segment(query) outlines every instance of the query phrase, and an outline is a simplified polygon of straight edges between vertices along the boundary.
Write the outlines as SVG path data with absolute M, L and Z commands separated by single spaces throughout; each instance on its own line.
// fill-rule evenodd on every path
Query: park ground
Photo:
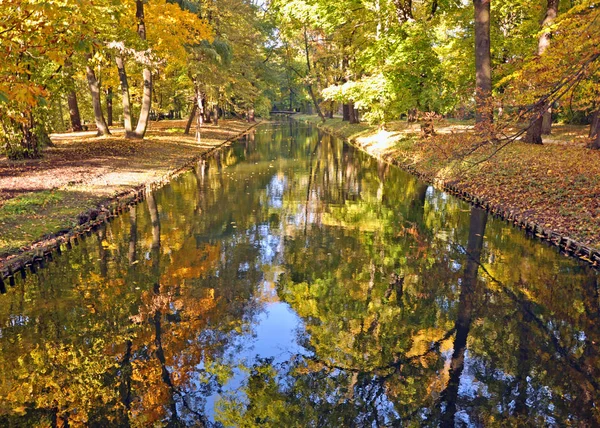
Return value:
M 95 132 L 56 134 L 51 136 L 54 147 L 45 148 L 42 159 L 13 161 L 0 157 L 0 262 L 30 248 L 43 244 L 44 240 L 77 226 L 79 215 L 108 203 L 119 195 L 139 186 L 153 184 L 198 158 L 204 153 L 243 133 L 252 125 L 240 120 L 220 120 L 219 126 L 207 125 L 202 130 L 200 144 L 195 141 L 194 135 L 183 135 L 185 121 L 170 121 L 152 122 L 144 140 L 128 140 L 123 137 L 123 130 L 115 129 L 112 137 L 97 137 Z
M 544 145 L 530 145 L 517 140 L 506 145 L 499 143 L 480 146 L 480 141 L 469 122 L 443 121 L 435 123 L 436 136 L 423 138 L 419 125 L 402 122 L 391 122 L 383 128 L 362 123 L 352 125 L 337 118 L 329 119 L 323 124 L 317 116 L 295 115 L 296 119 L 316 124 L 324 130 L 347 140 L 374 156 L 396 162 L 421 175 L 431 182 L 449 184 L 495 206 L 501 207 L 513 213 L 520 219 L 533 223 L 595 249 L 600 249 L 600 151 L 586 148 L 585 141 L 589 127 L 557 124 Z

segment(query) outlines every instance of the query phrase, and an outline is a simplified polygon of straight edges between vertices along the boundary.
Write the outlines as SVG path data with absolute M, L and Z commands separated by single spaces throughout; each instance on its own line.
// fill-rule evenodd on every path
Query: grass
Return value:
M 122 132 L 116 129 L 111 137 L 96 137 L 93 132 L 57 134 L 52 137 L 56 147 L 47 149 L 43 159 L 14 162 L 0 158 L 0 261 L 25 250 L 33 244 L 77 226 L 79 215 L 111 202 L 116 196 L 136 187 L 159 181 L 171 172 L 183 167 L 207 151 L 244 132 L 250 124 L 237 120 L 221 120 L 218 127 L 209 124 L 203 128 L 201 143 L 196 142 L 194 136 L 183 135 L 184 121 L 164 121 L 153 123 L 144 141 L 126 140 Z
M 41 208 L 45 208 L 49 204 L 56 203 L 62 201 L 62 195 L 54 191 L 41 191 L 43 192 L 31 193 L 15 197 L 0 207 L 0 222 L 8 218 L 21 214 L 29 214 L 34 213 Z
M 78 224 L 77 218 L 79 214 L 93 208 L 103 200 L 99 197 L 95 197 L 77 192 L 72 192 L 68 190 L 55 190 L 22 195 L 10 200 L 0 208 L 0 254 L 6 255 L 14 253 L 36 241 L 64 230 L 70 229 Z

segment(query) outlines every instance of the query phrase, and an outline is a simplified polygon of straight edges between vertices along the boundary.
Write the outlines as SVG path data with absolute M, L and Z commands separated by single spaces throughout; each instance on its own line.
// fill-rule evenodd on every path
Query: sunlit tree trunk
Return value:
M 204 113 L 203 95 L 196 88 L 197 93 L 196 94 L 197 117 L 196 136 L 196 141 L 199 143 L 201 140 L 201 129 L 203 125 Z
M 486 125 L 490 125 L 493 120 L 493 109 L 491 97 L 491 65 L 490 42 L 490 0 L 474 0 L 475 24 L 475 47 L 476 79 L 476 123 L 479 129 L 485 129 Z
M 188 119 L 184 133 L 185 135 L 189 135 L 194 119 L 197 113 L 198 108 L 198 104 L 196 98 L 194 98 L 193 104 L 191 110 L 190 115 Z
M 98 135 L 111 135 L 107 125 L 103 114 L 100 97 L 100 91 L 99 84 L 94 71 L 90 65 L 86 65 L 86 75 L 91 94 L 92 99 L 92 103 L 96 125 L 98 130 Z M 88 55 L 88 60 L 91 60 L 91 55 Z
M 537 144 L 542 144 L 542 135 L 547 135 L 551 133 L 552 117 L 551 107 L 545 105 L 540 107 L 536 115 L 527 131 L 524 141 L 528 143 Z M 542 55 L 546 51 L 550 44 L 551 33 L 548 28 L 555 20 L 558 14 L 559 0 L 548 0 L 545 17 L 541 23 L 543 31 L 538 40 L 538 55 Z
M 354 107 L 354 102 L 353 104 L 352 102 L 348 104 L 349 122 L 349 123 L 354 124 L 358 124 L 359 122 L 359 118 L 357 112 L 357 111 Z
M 128 79 L 124 62 L 121 56 L 116 56 L 115 59 L 117 66 L 121 89 L 124 122 L 125 134 L 126 138 L 130 138 L 133 137 L 133 133 L 131 113 L 131 109 L 130 92 L 128 83 Z
M 255 122 L 255 110 L 251 108 L 247 112 L 247 120 L 250 124 L 251 123 Z
M 135 136 L 138 138 L 144 138 L 147 129 L 152 100 L 152 77 L 151 70 L 146 66 L 143 70 L 143 94 L 140 114 L 135 132 Z M 138 33 L 141 39 L 145 41 L 147 39 L 146 34 L 146 29 L 144 11 L 144 0 L 136 0 L 136 17 L 138 21 Z

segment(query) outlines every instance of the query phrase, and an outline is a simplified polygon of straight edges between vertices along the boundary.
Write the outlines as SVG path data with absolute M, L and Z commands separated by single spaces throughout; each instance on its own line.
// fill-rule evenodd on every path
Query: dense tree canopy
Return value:
M 267 115 L 273 106 L 277 109 L 314 111 L 324 118 L 340 111 L 350 123 L 364 119 L 378 124 L 407 115 L 410 121 L 427 112 L 463 118 L 476 115 L 481 122 L 529 122 L 526 141 L 541 143 L 541 132 L 549 133 L 553 115 L 574 122 L 591 124 L 590 135 L 593 147 L 599 147 L 598 83 L 599 7 L 596 1 L 513 0 L 491 4 L 490 0 L 476 0 L 472 3 L 449 0 L 345 0 L 334 2 L 322 0 L 273 0 L 260 2 L 245 0 L 204 0 L 94 1 L 54 0 L 45 2 L 6 0 L 0 6 L 0 99 L 1 137 L 6 152 L 13 157 L 34 157 L 48 140 L 47 132 L 70 128 L 81 131 L 82 121 L 96 124 L 99 134 L 108 134 L 113 123 L 123 125 L 129 138 L 143 138 L 149 118 L 200 112 L 201 123 L 226 112 L 241 116 Z M 112 103 L 118 93 L 123 102 Z

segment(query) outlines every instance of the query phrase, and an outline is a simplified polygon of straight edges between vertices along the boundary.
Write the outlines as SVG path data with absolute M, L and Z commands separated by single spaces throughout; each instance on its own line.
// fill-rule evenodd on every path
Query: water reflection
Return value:
M 463 203 L 310 128 L 291 122 L 265 126 L 238 144 L 211 157 L 79 245 L 2 296 L 0 310 L 0 423 L 4 426 L 369 426 L 594 425 L 598 424 L 600 312 L 597 274 Z

